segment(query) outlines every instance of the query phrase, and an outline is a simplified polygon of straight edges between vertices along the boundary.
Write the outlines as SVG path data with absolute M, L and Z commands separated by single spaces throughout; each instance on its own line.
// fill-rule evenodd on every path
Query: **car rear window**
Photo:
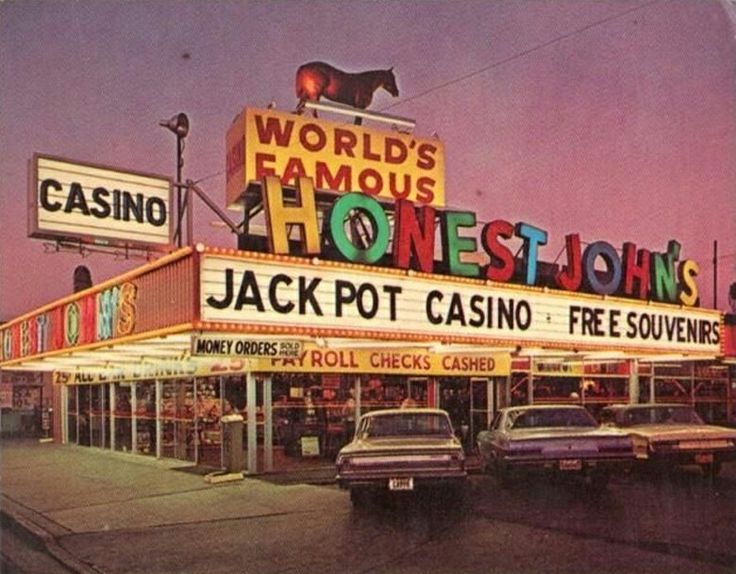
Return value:
M 683 406 L 668 407 L 664 406 L 657 406 L 653 407 L 632 409 L 625 412 L 623 418 L 622 424 L 625 426 L 648 424 L 703 424 L 702 420 L 692 408 Z
M 364 436 L 369 437 L 414 436 L 423 436 L 434 435 L 449 436 L 453 434 L 447 417 L 439 414 L 399 414 L 393 415 L 374 416 L 367 420 L 364 431 Z
M 585 409 L 528 409 L 513 412 L 509 414 L 510 428 L 516 429 L 523 428 L 554 427 L 594 427 L 598 425 L 595 420 Z

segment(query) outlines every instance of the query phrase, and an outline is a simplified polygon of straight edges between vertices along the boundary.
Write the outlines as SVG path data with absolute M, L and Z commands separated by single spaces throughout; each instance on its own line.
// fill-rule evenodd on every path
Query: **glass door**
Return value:
M 471 417 L 471 411 L 469 379 L 460 377 L 439 378 L 440 399 L 438 407 L 448 412 L 455 434 L 460 439 L 465 449 L 471 445 L 470 421 Z
M 145 381 L 136 383 L 135 388 L 136 399 L 135 403 L 136 407 L 136 423 L 135 427 L 136 435 L 136 453 L 141 454 L 155 456 L 157 435 L 156 430 L 156 406 L 155 381 Z
M 66 438 L 68 443 L 73 444 L 77 443 L 78 434 L 77 430 L 78 398 L 78 386 L 75 385 L 67 387 L 67 434 Z
M 90 402 L 89 417 L 90 439 L 90 446 L 100 447 L 103 448 L 110 443 L 106 432 L 109 413 L 108 398 L 109 389 L 107 384 L 98 384 L 89 386 Z
M 132 409 L 131 402 L 132 398 L 131 387 L 131 383 L 114 383 L 114 440 L 115 450 L 126 452 L 132 451 Z
M 196 460 L 195 406 L 194 399 L 194 380 L 168 380 L 163 382 L 163 395 L 161 409 L 162 431 L 162 443 L 161 453 L 163 457 L 192 461 Z
M 90 446 L 90 440 L 91 436 L 90 427 L 90 413 L 91 389 L 90 385 L 81 385 L 77 387 L 78 391 L 78 432 L 77 443 L 82 446 Z

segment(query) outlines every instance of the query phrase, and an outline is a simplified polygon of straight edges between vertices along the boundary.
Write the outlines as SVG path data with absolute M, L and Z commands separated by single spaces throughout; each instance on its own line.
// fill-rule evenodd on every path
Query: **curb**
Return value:
M 224 483 L 240 481 L 244 480 L 243 472 L 238 472 L 216 471 L 208 474 L 204 476 L 204 481 L 209 484 L 220 484 Z
M 61 546 L 56 536 L 34 521 L 28 516 L 32 511 L 19 512 L 16 504 L 3 495 L 0 510 L 0 515 L 2 519 L 9 527 L 30 538 L 32 543 L 41 549 L 45 549 L 46 553 L 70 571 L 79 574 L 100 574 L 104 572 L 81 560 Z

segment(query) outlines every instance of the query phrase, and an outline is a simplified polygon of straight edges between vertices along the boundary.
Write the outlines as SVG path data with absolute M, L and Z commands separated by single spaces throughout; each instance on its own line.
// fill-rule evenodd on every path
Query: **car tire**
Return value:
M 714 479 L 718 477 L 721 471 L 721 462 L 712 462 L 714 463 L 700 465 L 702 474 L 706 478 L 710 479 Z
M 468 494 L 468 482 L 464 480 L 446 487 L 445 491 L 450 503 L 454 505 L 461 506 L 464 504 Z
M 350 488 L 350 500 L 353 506 L 357 508 L 363 507 L 368 503 L 369 493 L 364 489 Z
M 506 488 L 510 487 L 512 483 L 510 470 L 497 460 L 494 462 L 493 471 L 494 477 L 498 486 L 501 488 Z
M 481 473 L 486 474 L 490 474 L 492 471 L 491 464 L 490 466 L 489 462 L 486 457 L 481 454 L 479 456 L 480 465 L 480 469 Z
M 587 485 L 593 490 L 600 491 L 607 489 L 610 479 L 610 472 L 601 471 L 599 472 L 593 472 L 589 474 L 586 478 Z

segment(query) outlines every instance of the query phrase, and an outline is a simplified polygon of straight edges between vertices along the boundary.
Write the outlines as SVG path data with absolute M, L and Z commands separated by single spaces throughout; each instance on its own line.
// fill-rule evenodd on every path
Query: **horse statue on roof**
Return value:
M 396 98 L 399 93 L 392 67 L 386 70 L 376 70 L 357 73 L 347 73 L 323 62 L 310 62 L 299 67 L 296 74 L 296 94 L 299 100 L 296 112 L 300 114 L 304 112 L 305 102 L 310 101 L 319 101 L 322 96 L 329 100 L 361 109 L 365 109 L 371 104 L 374 92 L 381 87 Z

